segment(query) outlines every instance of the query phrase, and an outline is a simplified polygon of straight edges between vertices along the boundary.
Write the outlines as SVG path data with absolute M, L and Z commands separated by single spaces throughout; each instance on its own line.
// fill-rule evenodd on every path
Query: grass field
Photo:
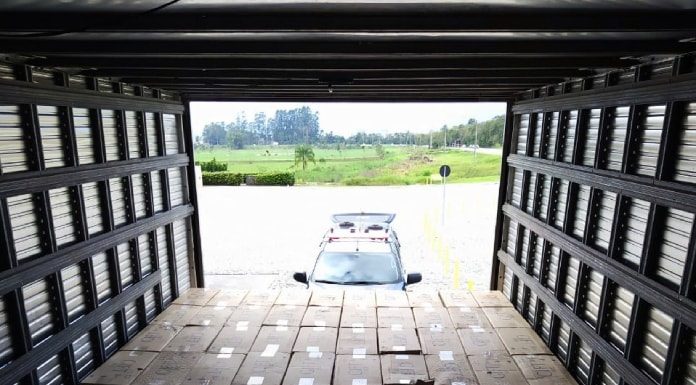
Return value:
M 420 148 L 385 146 L 385 156 L 383 160 L 378 157 L 374 148 L 351 148 L 339 150 L 332 148 L 314 148 L 316 164 L 308 163 L 307 170 L 302 170 L 300 165 L 294 166 L 294 146 L 280 146 L 276 147 L 256 147 L 239 150 L 220 148 L 205 150 L 196 150 L 195 155 L 196 161 L 209 161 L 214 158 L 219 161 L 228 163 L 228 171 L 242 173 L 295 172 L 297 184 L 390 185 L 423 184 L 428 182 L 433 174 L 437 175 L 439 167 L 443 164 L 450 165 L 452 172 L 447 181 L 452 183 L 463 182 L 493 181 L 499 179 L 501 157 L 497 155 L 479 154 L 475 157 L 473 153 L 457 149 L 431 150 Z

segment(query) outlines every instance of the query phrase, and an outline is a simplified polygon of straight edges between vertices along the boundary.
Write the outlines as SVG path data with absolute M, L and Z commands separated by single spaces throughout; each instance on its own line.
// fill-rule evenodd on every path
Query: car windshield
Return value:
M 395 257 L 392 253 L 354 252 L 325 252 L 321 253 L 317 261 L 313 278 L 317 282 L 340 284 L 383 284 L 398 283 L 399 279 L 399 273 Z

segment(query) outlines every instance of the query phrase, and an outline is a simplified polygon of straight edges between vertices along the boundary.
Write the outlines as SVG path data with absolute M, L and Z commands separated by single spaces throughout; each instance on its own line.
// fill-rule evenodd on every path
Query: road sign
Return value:
M 451 170 L 450 166 L 446 165 L 442 165 L 439 170 L 439 173 L 441 177 L 445 178 L 449 176 L 451 172 Z

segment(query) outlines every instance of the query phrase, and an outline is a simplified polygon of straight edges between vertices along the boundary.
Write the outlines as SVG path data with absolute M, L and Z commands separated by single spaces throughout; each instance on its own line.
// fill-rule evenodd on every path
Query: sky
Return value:
M 264 112 L 270 119 L 278 109 L 292 109 L 306 105 L 319 114 L 320 127 L 325 133 L 332 132 L 337 135 L 350 136 L 358 132 L 377 133 L 383 134 L 397 132 L 427 133 L 431 130 L 438 130 L 444 125 L 452 126 L 467 122 L 471 118 L 482 121 L 505 113 L 506 103 L 290 103 L 268 102 L 191 102 L 191 117 L 194 136 L 201 134 L 205 125 L 211 122 L 233 122 L 237 115 L 244 112 L 247 120 L 252 120 L 256 112 Z

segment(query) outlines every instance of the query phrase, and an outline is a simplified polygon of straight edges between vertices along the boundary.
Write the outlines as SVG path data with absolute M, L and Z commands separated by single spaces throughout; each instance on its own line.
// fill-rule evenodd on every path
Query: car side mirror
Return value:
M 419 273 L 409 273 L 407 276 L 406 284 L 408 285 L 417 283 L 422 281 L 422 275 Z
M 295 272 L 293 275 L 294 280 L 301 283 L 307 284 L 307 276 L 306 272 Z

